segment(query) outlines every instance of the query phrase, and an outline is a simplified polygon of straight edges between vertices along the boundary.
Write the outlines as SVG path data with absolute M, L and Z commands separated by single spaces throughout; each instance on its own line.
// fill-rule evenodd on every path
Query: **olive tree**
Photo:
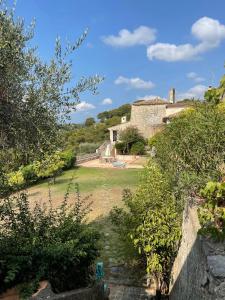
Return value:
M 52 58 L 47 62 L 42 61 L 38 56 L 35 48 L 30 47 L 30 42 L 34 34 L 34 24 L 32 23 L 29 28 L 25 28 L 23 19 L 15 17 L 14 10 L 6 7 L 2 1 L 0 3 L 0 145 L 1 159 L 6 158 L 5 164 L 14 160 L 25 164 L 32 160 L 42 156 L 44 152 L 49 151 L 56 145 L 57 137 L 58 125 L 63 122 L 76 107 L 76 105 L 79 101 L 81 93 L 88 91 L 96 94 L 96 85 L 103 79 L 98 76 L 83 77 L 77 82 L 73 82 L 72 77 L 72 57 L 87 35 L 87 29 L 78 40 L 63 47 L 60 38 L 56 38 L 55 51 Z

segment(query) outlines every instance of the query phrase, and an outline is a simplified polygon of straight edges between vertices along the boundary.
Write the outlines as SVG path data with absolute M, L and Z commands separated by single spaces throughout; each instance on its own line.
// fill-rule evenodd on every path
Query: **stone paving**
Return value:
M 109 286 L 110 290 L 110 294 L 109 299 L 112 300 L 146 300 L 153 299 L 153 296 L 149 295 L 146 291 L 145 288 L 128 286 L 120 285 L 116 285 L 110 284 Z

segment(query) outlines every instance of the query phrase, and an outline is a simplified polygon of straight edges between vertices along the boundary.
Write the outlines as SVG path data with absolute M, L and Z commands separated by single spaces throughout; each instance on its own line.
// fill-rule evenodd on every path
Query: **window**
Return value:
M 117 131 L 115 130 L 113 130 L 113 142 L 117 141 Z

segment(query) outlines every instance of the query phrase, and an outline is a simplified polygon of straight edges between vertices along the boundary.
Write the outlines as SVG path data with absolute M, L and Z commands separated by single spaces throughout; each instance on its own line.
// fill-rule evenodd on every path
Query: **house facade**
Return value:
M 163 128 L 165 124 L 169 122 L 170 118 L 179 113 L 190 106 L 186 104 L 181 102 L 175 103 L 175 91 L 173 88 L 170 92 L 169 103 L 163 100 L 158 98 L 151 100 L 139 100 L 133 103 L 131 109 L 131 116 L 130 121 L 127 122 L 125 116 L 121 120 L 121 124 L 116 125 L 109 128 L 110 134 L 110 142 L 113 144 L 120 140 L 119 139 L 120 133 L 128 127 L 137 127 L 140 133 L 146 138 L 150 138 L 153 136 Z

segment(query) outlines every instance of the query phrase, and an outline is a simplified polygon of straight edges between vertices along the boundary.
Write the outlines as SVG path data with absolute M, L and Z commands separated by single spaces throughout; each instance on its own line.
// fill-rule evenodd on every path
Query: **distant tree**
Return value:
M 131 119 L 130 118 L 131 109 L 131 105 L 129 104 L 125 104 L 115 109 L 111 110 L 102 112 L 97 115 L 97 117 L 101 122 L 105 122 L 105 121 L 114 117 L 118 117 L 127 116 L 127 120 Z
M 88 127 L 93 125 L 94 123 L 95 125 L 95 119 L 92 117 L 88 118 L 85 120 L 85 126 Z

